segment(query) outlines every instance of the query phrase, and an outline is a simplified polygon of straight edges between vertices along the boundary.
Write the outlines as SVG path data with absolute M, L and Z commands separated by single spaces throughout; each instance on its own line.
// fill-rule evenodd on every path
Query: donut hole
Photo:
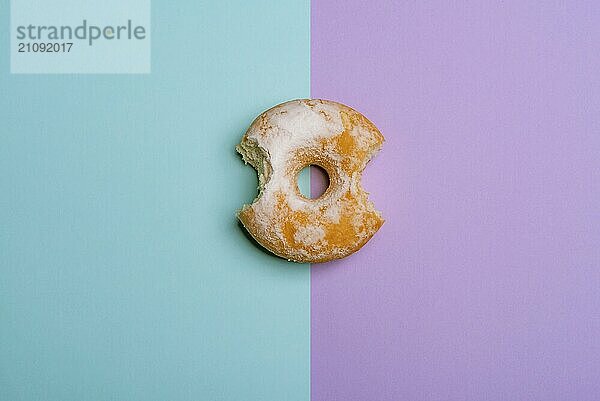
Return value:
M 297 177 L 297 185 L 300 192 L 305 198 L 312 199 L 318 199 L 326 192 L 330 185 L 330 178 L 328 172 L 321 166 L 312 164 L 303 168 L 299 173 Z M 306 179 L 310 176 L 310 180 Z

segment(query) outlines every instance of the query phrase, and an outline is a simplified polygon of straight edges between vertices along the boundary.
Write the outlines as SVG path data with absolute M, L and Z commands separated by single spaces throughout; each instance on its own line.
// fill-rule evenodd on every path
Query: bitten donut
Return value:
M 273 253 L 290 261 L 316 263 L 345 257 L 360 249 L 385 222 L 361 186 L 361 174 L 367 163 L 382 146 L 384 138 L 377 128 L 363 115 L 347 106 L 332 101 L 304 99 L 286 102 L 269 109 L 255 119 L 236 148 L 245 162 L 251 164 L 258 172 L 259 194 L 252 204 L 243 206 L 237 215 L 242 224 L 258 243 Z M 314 199 L 303 197 L 297 186 L 297 174 L 308 165 L 318 165 L 325 169 L 329 176 L 330 185 L 321 197 Z

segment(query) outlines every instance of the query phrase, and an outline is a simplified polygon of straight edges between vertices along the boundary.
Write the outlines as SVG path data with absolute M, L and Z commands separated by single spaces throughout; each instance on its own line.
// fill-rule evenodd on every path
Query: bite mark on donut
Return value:
M 236 146 L 236 151 L 239 153 L 246 164 L 250 164 L 257 172 L 258 180 L 258 193 L 253 202 L 254 203 L 260 198 L 265 188 L 271 177 L 273 169 L 269 161 L 268 151 L 262 148 L 258 145 L 257 141 L 245 137 L 240 144 Z

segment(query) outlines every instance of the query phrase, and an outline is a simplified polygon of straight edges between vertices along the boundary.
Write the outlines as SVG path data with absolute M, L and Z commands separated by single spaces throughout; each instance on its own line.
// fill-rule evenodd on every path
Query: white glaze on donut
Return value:
M 290 260 L 305 262 L 321 262 L 343 257 L 357 250 L 368 241 L 383 223 L 380 214 L 374 208 L 360 184 L 361 173 L 371 156 L 379 150 L 384 139 L 374 125 L 358 112 L 339 103 L 322 100 L 294 100 L 276 106 L 260 115 L 252 124 L 237 147 L 245 162 L 252 164 L 258 170 L 259 182 L 259 195 L 251 205 L 245 205 L 238 214 L 239 219 L 254 238 L 262 245 L 274 253 Z M 330 177 L 330 187 L 319 199 L 304 198 L 297 189 L 296 178 L 298 173 L 304 166 L 315 164 L 324 167 Z

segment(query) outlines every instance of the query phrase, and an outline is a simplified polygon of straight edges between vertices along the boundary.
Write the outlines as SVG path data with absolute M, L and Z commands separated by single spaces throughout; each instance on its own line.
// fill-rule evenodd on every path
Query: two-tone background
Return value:
M 151 74 L 10 74 L 10 1 L 0 1 L 0 401 L 178 400 L 600 400 L 600 4 L 590 1 L 424 2 L 402 1 L 151 1 Z M 286 100 L 305 97 L 326 98 L 345 103 L 368 115 L 387 138 L 386 146 L 365 170 L 363 182 L 387 223 L 358 254 L 337 262 L 313 266 L 291 264 L 259 250 L 245 237 L 233 214 L 256 195 L 255 171 L 242 163 L 233 148 L 252 119 L 264 109 Z M 313 191 L 321 184 L 316 174 L 312 180 Z

